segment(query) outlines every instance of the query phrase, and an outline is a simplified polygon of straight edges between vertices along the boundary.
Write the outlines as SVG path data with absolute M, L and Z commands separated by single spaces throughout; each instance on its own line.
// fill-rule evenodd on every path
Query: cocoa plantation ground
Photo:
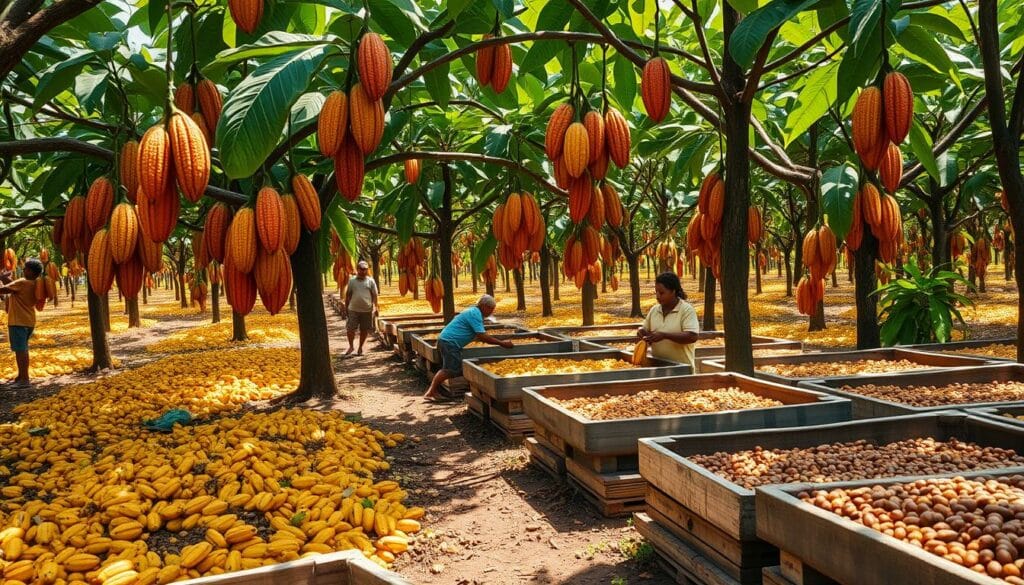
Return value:
M 409 493 L 406 505 L 426 508 L 423 527 L 407 553 L 399 554 L 392 568 L 417 583 L 671 583 L 653 563 L 652 550 L 642 542 L 627 520 L 603 519 L 570 488 L 557 485 L 528 464 L 526 452 L 468 414 L 463 403 L 426 404 L 419 400 L 427 381 L 372 340 L 364 357 L 345 357 L 344 323 L 329 311 L 328 320 L 335 372 L 341 393 L 334 401 L 303 405 L 302 410 L 343 413 L 388 436 L 404 435 L 406 440 L 387 450 L 388 477 Z M 125 372 L 168 371 L 176 359 L 194 364 L 193 374 L 203 371 L 202 362 L 221 359 L 232 348 L 274 356 L 274 352 L 295 352 L 298 331 L 293 310 L 272 317 L 258 310 L 247 318 L 250 342 L 230 343 L 230 322 L 211 324 L 209 313 L 199 313 L 197 308 L 181 309 L 169 290 L 158 290 L 141 311 L 143 327 L 130 329 L 117 301 L 112 299 L 112 350 L 121 368 L 93 375 L 81 372 L 89 363 L 88 329 L 83 303 L 73 306 L 62 293 L 60 307 L 43 310 L 33 347 L 35 387 L 30 390 L 4 390 L 2 421 L 16 425 L 27 410 L 58 392 L 98 392 L 90 383 L 105 376 L 115 389 L 129 387 Z M 808 349 L 851 347 L 854 341 L 851 285 L 843 281 L 826 291 L 827 330 L 807 334 L 805 318 L 798 315 L 780 277 L 766 274 L 763 294 L 751 297 L 754 333 L 803 340 Z M 1015 317 L 1015 297 L 1011 285 L 991 280 L 987 293 L 971 295 L 978 306 L 964 310 L 969 326 L 962 333 L 974 338 L 1012 336 Z M 515 294 L 498 288 L 498 319 L 532 327 L 579 324 L 579 294 L 573 286 L 562 286 L 554 317 L 541 318 L 538 288 L 528 281 L 527 311 L 515 311 Z M 598 323 L 631 322 L 627 288 L 599 295 L 596 310 Z M 381 301 L 383 312 L 416 312 L 426 309 L 426 301 L 414 301 L 385 286 Z M 234 408 L 206 416 L 204 423 L 246 412 L 281 412 L 279 407 L 243 397 Z M 233 382 L 230 391 L 237 394 L 268 386 L 255 378 L 268 375 L 263 372 Z M 464 278 L 456 296 L 459 308 L 469 305 L 476 297 Z M 287 357 L 276 356 L 282 381 L 297 374 Z M 701 309 L 703 299 L 692 280 L 683 280 L 693 304 Z M 0 355 L 0 377 L 13 376 L 12 354 Z M 645 310 L 651 303 L 652 282 L 642 283 Z M 188 384 L 202 385 L 205 381 L 193 378 Z M 190 544 L 186 534 L 179 544 Z

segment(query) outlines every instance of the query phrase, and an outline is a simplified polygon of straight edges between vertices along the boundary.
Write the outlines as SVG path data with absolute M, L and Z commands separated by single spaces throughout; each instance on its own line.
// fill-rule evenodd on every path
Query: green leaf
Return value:
M 937 162 L 932 152 L 932 139 L 915 116 L 910 131 L 910 142 L 911 148 L 917 158 L 931 177 L 937 182 L 940 178 L 940 174 Z
M 442 109 L 447 108 L 453 89 L 453 83 L 449 77 L 450 71 L 450 63 L 446 63 L 431 70 L 424 75 L 424 82 L 431 97 L 439 104 Z M 425 61 L 434 60 L 443 56 L 448 50 L 441 41 L 433 41 L 423 52 Z
M 508 155 L 508 147 L 511 135 L 512 125 L 499 125 L 488 130 L 484 140 L 484 150 L 487 155 L 495 157 L 504 157 Z
M 395 217 L 396 227 L 400 243 L 405 244 L 411 239 L 415 230 L 415 222 L 419 211 L 420 203 L 417 192 L 415 191 L 416 187 L 411 185 L 407 185 L 402 189 L 401 196 L 401 201 Z
M 792 142 L 802 135 L 816 122 L 827 114 L 829 108 L 835 102 L 837 83 L 836 72 L 841 64 L 835 62 L 816 69 L 808 77 L 786 121 L 787 133 L 784 146 L 788 147 Z
M 320 36 L 288 33 L 277 31 L 267 33 L 252 43 L 222 51 L 217 54 L 216 58 L 202 69 L 203 74 L 207 77 L 215 80 L 222 79 L 230 66 L 236 63 L 250 59 L 272 57 L 295 51 L 300 49 L 325 46 L 337 39 L 331 36 L 324 37 Z
M 615 84 L 612 92 L 619 104 L 621 110 L 627 112 L 631 111 L 637 92 L 637 85 L 636 74 L 633 63 L 621 55 L 616 55 L 613 59 L 613 76 Z
M 326 273 L 331 270 L 333 262 L 332 255 L 330 249 L 330 230 L 328 229 L 330 225 L 329 212 L 332 206 L 337 206 L 340 196 L 335 196 L 328 206 L 328 212 L 322 215 L 322 224 L 320 229 L 315 233 L 317 250 L 318 251 L 319 267 L 321 273 Z
M 815 4 L 819 0 L 771 0 L 768 4 L 752 12 L 742 20 L 733 32 L 729 40 L 729 51 L 735 61 L 744 69 L 750 68 L 757 53 L 761 48 L 771 31 L 775 29 L 807 8 Z
M 110 55 L 117 46 L 124 38 L 123 34 L 118 32 L 110 32 L 98 33 L 94 32 L 89 34 L 88 46 L 95 52 Z
M 908 26 L 897 39 L 898 42 L 906 52 L 920 62 L 928 66 L 937 72 L 947 74 L 959 88 L 960 82 L 958 73 L 946 51 L 927 30 L 920 26 Z
M 879 24 L 882 18 L 883 6 L 879 0 L 854 0 L 851 10 L 850 17 L 851 44 L 852 52 L 857 58 L 862 57 L 867 49 L 873 45 L 867 41 L 873 37 L 880 44 L 880 31 Z M 895 15 L 900 4 L 900 0 L 887 0 L 887 18 Z
M 302 95 L 295 103 L 292 108 L 291 115 L 291 123 L 293 132 L 316 120 L 326 98 L 320 92 L 310 92 Z
M 562 43 L 557 41 L 546 41 L 541 40 L 533 42 L 522 63 L 519 67 L 519 74 L 534 74 L 541 80 L 546 82 L 547 78 L 547 73 L 544 68 L 546 64 L 556 57 L 559 51 L 562 47 Z
M 86 64 L 92 61 L 96 57 L 95 53 L 89 52 L 57 63 L 41 73 L 35 91 L 35 98 L 33 102 L 33 109 L 37 110 L 59 94 L 70 88 Z
M 910 24 L 928 29 L 933 32 L 943 34 L 961 41 L 966 42 L 966 38 L 963 32 L 955 23 L 945 16 L 932 12 L 915 12 L 910 15 Z
M 147 8 L 150 30 L 155 31 L 166 14 L 167 4 L 168 0 L 149 0 Z
M 730 5 L 738 12 L 745 15 L 758 8 L 758 0 L 728 0 Z
M 373 21 L 390 37 L 406 47 L 413 43 L 417 35 L 414 25 L 408 14 L 390 0 L 368 0 L 368 4 Z
M 230 179 L 250 176 L 263 164 L 278 142 L 292 105 L 306 90 L 314 75 L 333 48 L 322 45 L 278 56 L 255 70 L 237 86 L 227 97 L 216 133 L 217 145 L 225 172 Z
M 513 17 L 515 8 L 514 1 L 512 0 L 492 0 L 492 3 L 504 19 L 508 19 Z
M 79 101 L 88 113 L 94 113 L 102 109 L 101 99 L 107 88 L 108 82 L 108 72 L 105 70 L 98 70 L 79 75 L 75 80 L 75 93 Z
M 486 239 L 479 244 L 474 252 L 473 261 L 477 272 L 482 272 L 486 266 L 488 258 L 492 256 L 497 246 L 497 241 L 493 234 L 488 230 Z
M 350 257 L 357 258 L 357 246 L 355 230 L 350 220 L 340 205 L 329 207 L 328 216 L 330 223 Z
M 446 4 L 449 17 L 454 20 L 457 20 L 460 14 L 468 7 L 473 4 L 474 0 L 447 0 Z
M 852 223 L 853 200 L 856 193 L 859 179 L 856 169 L 851 165 L 845 163 L 828 169 L 822 175 L 821 184 L 823 212 L 828 215 L 830 226 L 838 239 L 843 239 L 847 235 Z

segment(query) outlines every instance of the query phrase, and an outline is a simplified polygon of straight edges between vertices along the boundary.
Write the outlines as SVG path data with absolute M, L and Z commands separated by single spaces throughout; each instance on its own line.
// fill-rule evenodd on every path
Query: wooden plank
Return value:
M 796 585 L 784 577 L 781 572 L 780 567 L 776 566 L 771 567 L 764 567 L 762 570 L 763 585 Z
M 534 422 L 524 415 L 510 415 L 502 412 L 496 409 L 492 405 L 489 409 L 489 416 L 491 421 L 508 433 L 513 434 L 526 434 L 533 435 Z
M 383 569 L 363 556 L 361 552 L 351 550 L 312 556 L 297 560 L 241 571 L 183 581 L 182 583 L 190 585 L 399 585 L 412 585 L 398 574 Z
M 465 398 L 470 413 L 474 415 L 482 421 L 489 421 L 489 407 L 478 398 L 478 397 L 471 393 L 466 393 Z
M 571 475 L 567 474 L 566 479 L 569 485 L 573 486 L 583 498 L 605 517 L 613 518 L 630 516 L 632 513 L 644 511 L 645 507 L 645 503 L 643 499 L 637 500 L 611 500 L 603 498 L 593 493 L 583 484 Z
M 676 536 L 685 542 L 692 544 L 697 542 L 719 553 L 730 563 L 740 567 L 752 566 L 761 567 L 778 564 L 778 549 L 762 541 L 743 542 L 733 538 L 692 511 L 685 508 L 658 489 L 648 485 L 645 498 L 650 512 L 656 512 L 666 519 L 665 526 Z
M 394 573 L 383 570 L 377 565 L 364 557 L 352 560 L 349 564 L 352 585 L 411 585 L 411 582 Z
M 702 557 L 705 562 L 713 566 L 733 579 L 742 583 L 760 582 L 762 566 L 749 565 L 744 567 L 730 562 L 721 552 L 699 540 L 689 540 L 678 538 L 671 526 L 672 521 L 649 506 L 645 513 L 661 528 L 672 534 L 677 540 Z
M 836 582 L 823 575 L 819 572 L 804 563 L 798 558 L 783 550 L 780 554 L 779 570 L 781 574 L 786 580 L 794 585 L 834 585 Z
M 633 516 L 635 526 L 639 534 L 649 541 L 658 554 L 673 564 L 694 582 L 700 585 L 753 585 L 760 582 L 760 576 L 746 584 L 742 584 L 711 564 L 707 560 L 655 522 L 645 513 L 638 513 Z
M 530 462 L 536 466 L 553 478 L 560 482 L 564 481 L 566 472 L 564 456 L 550 449 L 534 437 L 526 437 L 524 443 L 530 455 Z
M 565 456 L 571 456 L 573 452 L 572 447 L 566 444 L 563 439 L 554 432 L 535 422 L 535 436 L 544 443 L 551 449 Z
M 623 472 L 626 473 L 638 473 L 639 467 L 638 457 L 634 455 L 611 455 L 605 456 L 588 454 L 577 449 L 573 451 L 572 458 L 579 464 L 597 473 Z
M 624 473 L 620 472 L 606 473 L 596 473 L 591 470 L 581 466 L 574 460 L 570 458 L 566 458 L 565 462 L 567 473 L 579 482 L 587 487 L 591 492 L 605 500 L 643 500 L 646 492 L 646 483 L 638 473 Z

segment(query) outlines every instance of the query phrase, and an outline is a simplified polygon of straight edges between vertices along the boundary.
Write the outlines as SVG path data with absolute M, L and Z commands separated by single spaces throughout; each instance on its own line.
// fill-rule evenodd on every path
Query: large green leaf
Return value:
M 853 200 L 857 190 L 858 180 L 857 171 L 850 165 L 845 163 L 828 169 L 822 174 L 821 185 L 823 212 L 828 216 L 830 226 L 838 239 L 844 239 L 852 225 L 852 216 Z
M 771 31 L 778 27 L 804 10 L 818 2 L 818 0 L 773 0 L 764 6 L 750 13 L 747 17 L 743 19 L 733 32 L 729 40 L 729 51 L 735 61 L 745 69 L 751 67 L 755 56 L 761 48 Z
M 419 197 L 415 190 L 417 187 L 410 185 L 406 185 L 401 192 L 401 201 L 395 217 L 395 223 L 398 234 L 399 240 L 403 244 L 409 241 L 413 235 L 415 228 L 415 223 L 419 210 Z
M 226 70 L 233 64 L 250 59 L 272 57 L 295 51 L 301 49 L 322 46 L 338 40 L 330 34 L 326 37 L 313 35 L 295 34 L 272 30 L 252 43 L 221 51 L 214 60 L 203 68 L 203 74 L 210 79 L 218 80 L 222 79 Z
M 488 258 L 492 256 L 497 246 L 497 241 L 493 234 L 488 230 L 486 239 L 479 244 L 474 252 L 473 259 L 474 266 L 478 273 L 483 271 L 487 264 Z
M 342 244 L 352 258 L 357 257 L 357 246 L 355 230 L 353 225 L 340 205 L 329 206 L 327 215 L 331 224 L 338 236 Z M 340 197 L 335 197 L 335 201 L 340 201 Z
M 431 97 L 439 104 L 442 109 L 447 107 L 452 95 L 453 83 L 449 77 L 450 71 L 450 62 L 434 68 L 424 75 L 424 82 Z M 423 50 L 424 61 L 432 61 L 441 57 L 449 52 L 442 41 L 434 41 Z
M 957 25 L 944 15 L 931 12 L 915 12 L 910 15 L 910 23 L 925 28 L 934 32 L 946 35 L 961 41 L 966 42 L 965 34 Z
M 417 35 L 413 22 L 407 13 L 390 0 L 368 0 L 368 5 L 374 22 L 393 39 L 399 42 L 402 46 L 407 47 L 414 42 Z
M 612 91 L 622 110 L 627 112 L 631 111 L 636 96 L 637 88 L 636 73 L 633 64 L 623 56 L 618 55 L 612 58 L 613 66 L 613 74 L 615 85 Z
M 37 110 L 59 94 L 72 86 L 86 64 L 96 58 L 95 53 L 89 52 L 57 63 L 48 69 L 39 74 L 39 81 L 36 87 L 33 108 Z
M 788 147 L 795 139 L 802 135 L 816 122 L 827 113 L 836 98 L 837 79 L 836 72 L 840 65 L 837 61 L 816 69 L 808 76 L 795 104 L 786 120 L 786 136 L 784 145 Z
M 856 91 L 867 84 L 877 73 L 881 64 L 881 40 L 876 36 L 872 36 L 866 41 L 868 48 L 863 56 L 857 56 L 851 49 L 845 52 L 838 71 L 837 94 L 836 103 L 845 104 Z
M 917 118 L 913 119 L 910 131 L 910 146 L 916 157 L 931 177 L 937 181 L 940 179 L 938 164 L 932 152 L 932 140 Z
M 881 31 L 879 25 L 882 19 L 883 3 L 878 0 L 854 0 L 851 12 L 850 25 L 851 37 L 850 44 L 852 53 L 858 57 L 863 56 L 869 48 L 875 46 L 868 40 L 873 38 L 880 42 Z M 887 19 L 894 18 L 902 0 L 888 0 L 885 7 Z
M 311 80 L 327 56 L 335 50 L 331 45 L 319 45 L 279 56 L 256 69 L 228 95 L 216 133 L 217 145 L 225 172 L 230 179 L 251 176 L 265 161 L 276 145 L 293 104 L 306 90 Z
M 92 114 L 101 110 L 102 106 L 101 102 L 103 95 L 107 88 L 108 80 L 108 73 L 105 69 L 84 73 L 75 78 L 75 93 L 79 101 L 88 113 Z
M 958 73 L 946 51 L 928 30 L 920 26 L 913 25 L 907 27 L 897 39 L 905 51 L 919 61 L 937 72 L 946 74 L 959 86 L 960 82 Z

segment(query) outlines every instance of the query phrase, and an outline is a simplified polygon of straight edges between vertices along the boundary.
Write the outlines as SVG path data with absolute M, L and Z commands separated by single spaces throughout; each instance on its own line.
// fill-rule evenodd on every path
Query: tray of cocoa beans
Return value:
M 941 343 L 898 346 L 919 351 L 924 351 L 949 355 L 960 355 L 970 357 L 976 357 L 990 360 L 1011 361 L 1016 361 L 1016 338 L 996 338 L 992 339 L 978 339 Z
M 941 410 L 1001 406 L 1024 405 L 1024 366 L 1017 364 L 995 364 L 983 366 L 951 369 L 943 371 L 918 371 L 882 376 L 860 377 L 841 377 L 803 382 L 799 386 L 848 398 L 852 401 L 854 419 L 860 419 Z
M 754 358 L 754 376 L 782 383 L 794 384 L 804 381 L 850 376 L 864 377 L 885 376 L 897 373 L 986 365 L 990 360 L 954 355 L 937 354 L 898 348 L 881 348 L 877 349 L 775 356 Z M 726 370 L 724 359 L 704 361 L 701 367 L 702 374 Z

